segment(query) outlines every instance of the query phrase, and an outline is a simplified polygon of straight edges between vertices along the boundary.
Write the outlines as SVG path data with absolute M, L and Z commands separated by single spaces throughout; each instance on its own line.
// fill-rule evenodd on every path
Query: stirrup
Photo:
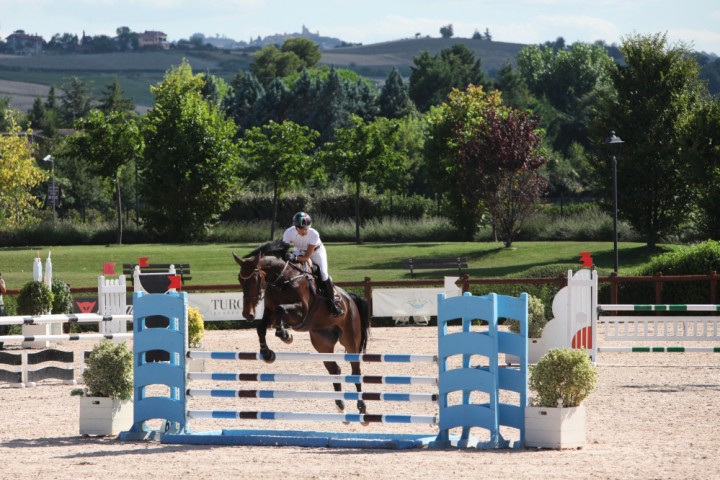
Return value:
M 345 312 L 340 303 L 333 299 L 331 299 L 331 305 L 330 309 L 333 316 L 340 316 L 344 314 Z

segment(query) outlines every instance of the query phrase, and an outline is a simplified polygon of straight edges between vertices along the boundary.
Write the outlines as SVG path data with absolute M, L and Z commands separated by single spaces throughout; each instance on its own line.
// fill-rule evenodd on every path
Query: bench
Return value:
M 183 284 L 187 281 L 193 279 L 190 275 L 191 272 L 189 264 L 176 263 L 172 264 L 149 264 L 146 266 L 140 268 L 141 274 L 154 273 L 168 273 L 171 265 L 174 265 L 176 274 L 181 277 L 181 283 Z M 134 285 L 134 274 L 133 276 L 134 269 L 137 263 L 132 264 L 123 264 L 123 273 L 130 282 Z
M 403 265 L 408 268 L 413 278 L 415 277 L 415 270 L 424 269 L 438 270 L 447 269 L 453 269 L 457 268 L 460 275 L 463 275 L 463 270 L 468 268 L 467 257 L 441 257 L 439 258 L 411 258 L 403 260 Z

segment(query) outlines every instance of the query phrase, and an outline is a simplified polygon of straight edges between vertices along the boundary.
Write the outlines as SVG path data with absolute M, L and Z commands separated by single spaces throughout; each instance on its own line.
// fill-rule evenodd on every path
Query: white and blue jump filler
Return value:
M 211 410 L 201 411 L 188 409 L 188 397 L 199 396 L 267 398 L 340 398 L 350 400 L 369 393 L 337 392 L 323 392 L 312 397 L 303 397 L 307 393 L 281 390 L 204 390 L 188 388 L 188 381 L 201 378 L 236 381 L 247 379 L 224 373 L 188 373 L 187 360 L 193 358 L 257 360 L 256 354 L 237 352 L 193 352 L 188 349 L 186 293 L 151 294 L 134 292 L 134 422 L 130 430 L 120 433 L 120 440 L 159 439 L 162 443 L 179 444 L 251 445 L 405 449 L 427 446 L 431 448 L 523 448 L 525 439 L 524 413 L 527 403 L 528 367 L 527 342 L 528 296 L 511 297 L 500 295 L 473 296 L 469 293 L 447 299 L 443 293 L 438 296 L 438 355 L 318 354 L 285 354 L 289 359 L 323 361 L 330 355 L 337 361 L 437 362 L 438 377 L 404 377 L 399 383 L 427 383 L 438 387 L 432 394 L 370 393 L 379 401 L 438 401 L 438 415 L 388 415 Z M 434 431 L 418 434 L 300 431 L 296 430 L 222 430 L 198 433 L 191 431 L 189 420 L 195 418 L 279 420 L 402 423 L 422 423 L 435 427 Z M 498 330 L 498 319 L 517 319 L 521 325 L 519 334 Z M 499 368 L 506 363 L 499 358 L 500 354 L 516 355 L 520 359 L 518 368 Z M 501 426 L 518 430 L 519 440 L 505 440 L 500 431 Z M 147 388 L 154 385 L 166 386 L 166 396 L 148 396 Z M 471 437 L 471 429 L 486 429 L 488 441 L 480 442 Z M 362 383 L 363 377 L 340 380 L 327 375 L 326 382 Z M 273 381 L 274 374 L 257 374 L 254 381 Z M 501 401 L 499 391 L 512 392 L 513 402 Z M 155 430 L 148 427 L 147 421 L 159 419 L 163 427 Z M 159 350 L 166 361 L 147 361 L 156 358 Z M 488 360 L 478 364 L 477 357 L 484 357 Z M 448 328 L 449 322 L 460 327 Z M 150 328 L 159 323 L 163 328 Z

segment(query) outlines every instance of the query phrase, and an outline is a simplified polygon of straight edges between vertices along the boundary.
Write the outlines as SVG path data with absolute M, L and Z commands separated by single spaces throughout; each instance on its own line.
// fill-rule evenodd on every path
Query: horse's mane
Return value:
M 284 260 L 285 255 L 289 248 L 289 244 L 285 243 L 280 239 L 275 239 L 275 240 L 267 242 L 263 244 L 256 248 L 248 254 L 243 257 L 248 258 L 261 254 L 265 256 L 273 256 Z

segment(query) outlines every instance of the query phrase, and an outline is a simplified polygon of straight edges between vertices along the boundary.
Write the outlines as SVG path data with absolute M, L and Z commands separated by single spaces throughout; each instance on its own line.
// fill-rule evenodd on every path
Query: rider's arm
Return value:
M 305 254 L 297 257 L 297 261 L 300 262 L 307 262 L 311 257 L 315 249 L 315 245 L 309 245 L 307 249 Z

